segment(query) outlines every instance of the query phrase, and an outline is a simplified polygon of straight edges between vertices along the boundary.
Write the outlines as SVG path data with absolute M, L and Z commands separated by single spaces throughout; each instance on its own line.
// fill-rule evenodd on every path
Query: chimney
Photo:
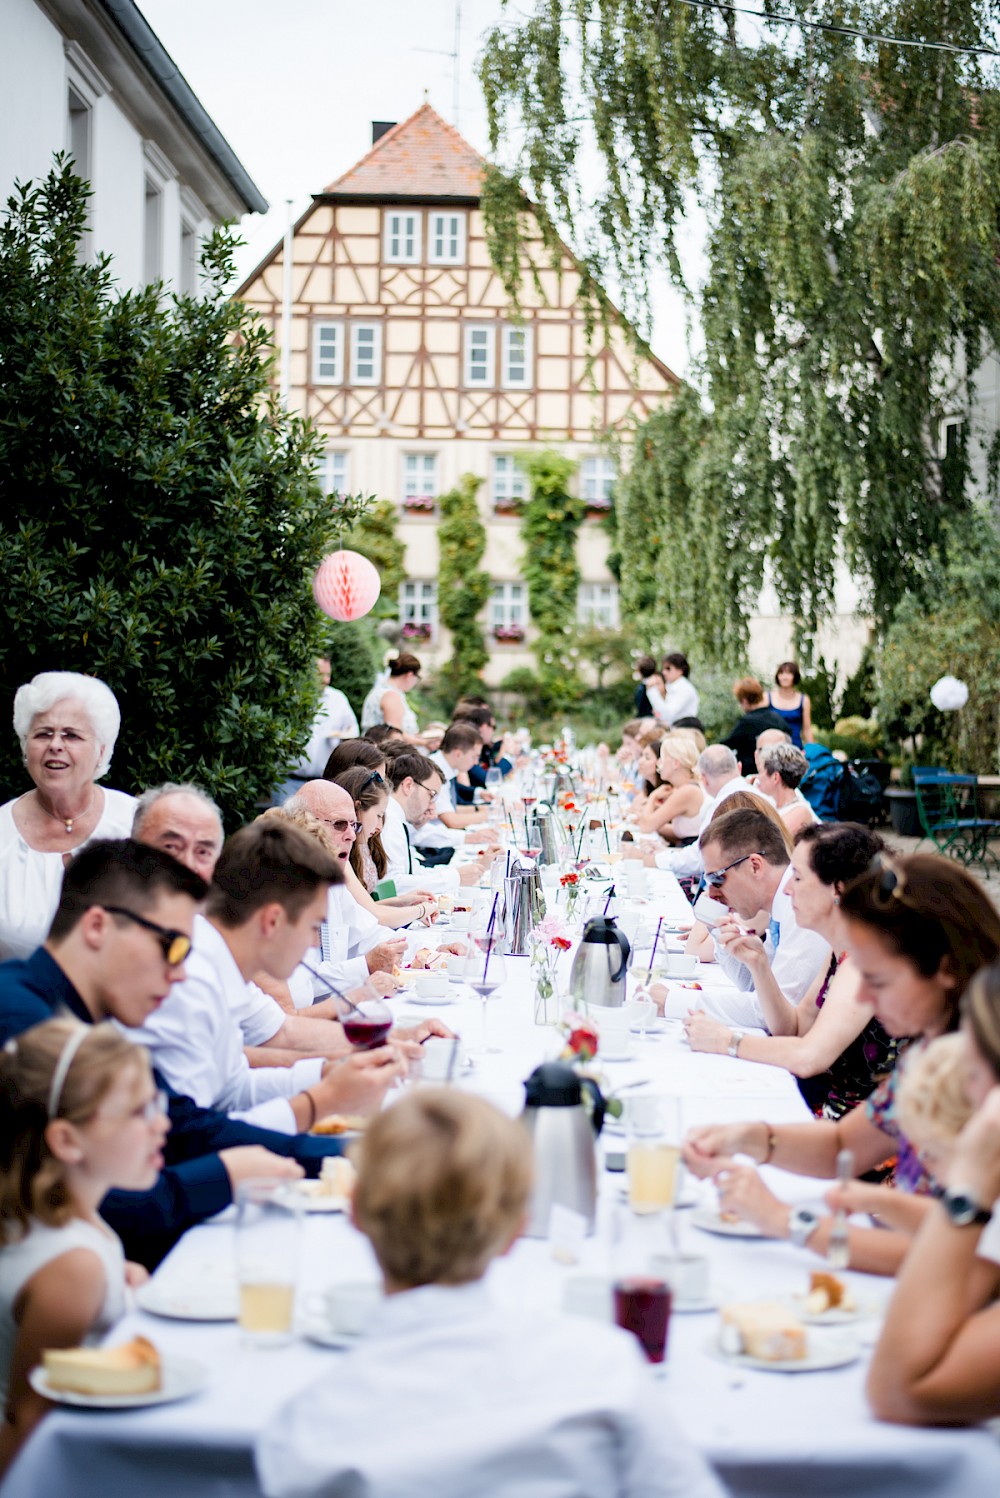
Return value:
M 372 121 L 372 144 L 373 146 L 389 131 L 393 128 L 397 122 L 393 121 Z

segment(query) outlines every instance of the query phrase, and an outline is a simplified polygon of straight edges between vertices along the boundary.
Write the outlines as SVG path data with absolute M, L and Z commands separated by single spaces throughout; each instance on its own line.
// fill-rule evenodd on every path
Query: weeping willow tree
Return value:
M 970 49 L 995 46 L 998 5 L 961 0 L 757 0 L 754 17 L 708 0 L 519 0 L 488 38 L 480 65 L 497 161 L 485 198 L 494 260 L 516 296 L 519 240 L 527 231 L 524 192 L 531 197 L 550 243 L 559 231 L 579 247 L 588 285 L 615 285 L 638 328 L 648 327 L 650 280 L 664 269 L 682 285 L 678 240 L 687 207 L 697 200 L 708 214 L 707 275 L 697 294 L 706 347 L 702 383 L 706 406 L 641 432 L 636 456 L 655 468 L 642 478 L 664 523 L 693 518 L 697 598 L 681 576 L 671 579 L 673 607 L 691 609 L 690 627 L 728 615 L 737 630 L 768 559 L 780 599 L 805 644 L 833 603 L 834 557 L 845 557 L 865 591 L 864 603 L 884 628 L 903 594 L 921 596 L 950 517 L 970 506 L 973 443 L 967 419 L 946 459 L 939 448 L 943 419 L 971 411 L 971 378 L 990 343 L 1000 343 L 1000 145 L 996 58 L 871 39 L 875 34 Z M 631 580 L 622 537 L 622 589 L 656 590 L 652 555 Z M 680 462 L 668 443 L 690 438 L 697 428 L 697 452 Z

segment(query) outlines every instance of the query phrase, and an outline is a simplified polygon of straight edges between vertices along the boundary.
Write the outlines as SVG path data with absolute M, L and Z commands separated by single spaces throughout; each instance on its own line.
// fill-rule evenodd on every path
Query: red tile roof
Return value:
M 408 119 L 393 126 L 358 163 L 324 189 L 323 196 L 426 199 L 447 198 L 479 200 L 485 165 L 482 157 L 426 102 Z

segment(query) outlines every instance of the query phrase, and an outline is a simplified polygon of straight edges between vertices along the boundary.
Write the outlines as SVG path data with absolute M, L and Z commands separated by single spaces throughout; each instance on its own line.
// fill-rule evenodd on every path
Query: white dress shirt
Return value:
M 324 995 L 330 988 L 343 992 L 364 982 L 370 976 L 365 954 L 391 936 L 381 925 L 374 914 L 359 904 L 344 884 L 329 887 L 325 943 L 325 951 L 321 954 L 314 950 L 308 954 L 308 965 L 312 972 L 301 964 L 288 982 L 296 1008 L 304 1008 Z
M 704 865 L 700 848 L 697 839 L 692 843 L 682 847 L 665 849 L 655 855 L 656 866 L 674 873 L 677 877 L 702 875 Z M 700 814 L 699 836 L 708 824 L 718 806 L 730 796 L 738 791 L 746 791 L 751 789 L 745 778 L 740 774 L 733 779 L 725 783 L 714 798 L 705 797 Z
M 671 726 L 680 718 L 698 717 L 699 709 L 699 697 L 696 689 L 686 676 L 682 676 L 666 684 L 665 693 L 661 694 L 655 686 L 646 686 L 646 694 L 655 716 L 662 723 Z
M 321 778 L 332 749 L 343 739 L 360 736 L 358 722 L 349 701 L 343 692 L 336 688 L 325 687 L 322 692 L 321 702 L 313 726 L 309 742 L 295 771 L 296 777 L 307 776 Z
M 321 1058 L 306 1058 L 289 1067 L 250 1067 L 243 1049 L 246 1039 L 239 1022 L 246 1017 L 258 1044 L 276 1034 L 285 1016 L 280 1007 L 259 990 L 250 991 L 221 933 L 202 916 L 196 916 L 192 951 L 186 961 L 186 975 L 140 1029 L 122 1029 L 126 1036 L 148 1047 L 154 1063 L 175 1090 L 200 1104 L 287 1134 L 298 1130 L 288 1099 L 319 1081 L 324 1062 Z M 268 1013 L 274 1022 L 266 1036 Z
M 266 1498 L 333 1498 L 334 1493 L 369 1498 L 681 1498 L 723 1498 L 723 1488 L 674 1422 L 632 1334 L 582 1318 L 510 1311 L 493 1305 L 482 1282 L 458 1286 L 431 1285 L 387 1297 L 358 1345 L 332 1360 L 319 1383 L 296 1393 L 259 1436 L 256 1451 L 258 1475 Z
M 425 889 L 432 893 L 455 891 L 461 886 L 457 869 L 450 864 L 425 869 L 416 854 L 415 831 L 408 826 L 401 805 L 392 794 L 387 804 L 381 838 L 387 860 L 386 877 L 394 880 L 398 894 L 411 889 Z
M 798 1006 L 821 970 L 825 970 L 830 958 L 830 946 L 816 933 L 798 925 L 788 890 L 794 871 L 789 863 L 774 896 L 770 913 L 772 927 L 777 926 L 777 943 L 774 930 L 769 929 L 764 944 L 775 981 L 789 1003 Z M 746 995 L 745 1013 L 737 997 L 729 993 L 724 999 L 725 1014 L 716 1015 L 728 1023 L 768 1029 L 763 1011 L 753 990 L 753 980 L 748 968 L 730 955 L 719 945 L 717 932 L 711 932 L 717 965 L 736 987 Z M 715 1014 L 709 989 L 705 991 L 705 1012 Z

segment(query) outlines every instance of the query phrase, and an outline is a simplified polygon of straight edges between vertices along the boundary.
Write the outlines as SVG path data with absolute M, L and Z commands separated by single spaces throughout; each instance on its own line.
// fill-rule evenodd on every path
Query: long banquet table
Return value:
M 853 1272 L 848 1277 L 858 1302 L 877 1313 L 861 1325 L 865 1348 L 859 1361 L 834 1371 L 787 1374 L 737 1369 L 707 1351 L 718 1321 L 714 1314 L 673 1314 L 665 1374 L 658 1384 L 677 1418 L 732 1492 L 747 1497 L 809 1494 L 811 1498 L 914 1498 L 925 1493 L 974 1498 L 1000 1490 L 1000 1444 L 989 1429 L 922 1431 L 878 1423 L 867 1410 L 863 1389 L 867 1360 L 891 1282 Z M 284 1401 L 324 1375 L 332 1359 L 346 1355 L 300 1339 L 281 1349 L 248 1352 L 234 1323 L 194 1324 L 133 1311 L 112 1336 L 117 1341 L 142 1332 L 164 1352 L 199 1359 L 211 1369 L 204 1391 L 184 1402 L 125 1412 L 54 1410 L 35 1433 L 3 1485 L 2 1498 L 88 1498 L 134 1491 L 146 1498 L 175 1498 L 186 1490 L 205 1498 L 245 1498 L 258 1493 L 251 1454 L 255 1437 Z M 666 1022 L 656 1037 L 634 1042 L 632 1060 L 603 1065 L 610 1088 L 648 1079 L 652 1089 L 680 1097 L 684 1124 L 747 1117 L 789 1122 L 808 1116 L 793 1079 L 780 1069 L 689 1052 L 677 1024 Z M 584 1271 L 606 1272 L 614 1254 L 643 1248 L 661 1229 L 633 1219 L 621 1199 L 624 1176 L 603 1171 L 598 1226 L 575 1269 L 557 1262 L 545 1241 L 524 1240 L 491 1270 L 491 1290 L 501 1303 L 558 1308 L 567 1278 Z M 483 1058 L 457 1085 L 482 1093 L 513 1114 L 521 1109 L 524 1077 L 559 1046 L 555 1030 L 534 1025 L 528 959 L 510 959 L 509 981 L 490 1002 L 491 1038 L 502 1052 Z M 685 1248 L 709 1255 L 713 1287 L 724 1299 L 751 1299 L 803 1291 L 816 1258 L 790 1244 L 712 1236 L 693 1227 L 683 1209 L 676 1214 Z M 367 1243 L 342 1216 L 313 1216 L 305 1220 L 302 1301 L 331 1282 L 374 1277 L 376 1267 Z M 160 1283 L 222 1282 L 233 1261 L 233 1228 L 229 1212 L 185 1236 L 156 1274 Z M 640 909 L 625 907 L 626 925 L 689 909 L 671 876 L 656 876 L 653 897 Z M 439 1015 L 475 1045 L 481 1022 L 479 1001 L 469 998 L 443 1003 L 439 1011 L 403 1005 L 403 1014 Z M 825 1186 L 766 1167 L 768 1183 L 787 1200 L 817 1200 Z M 697 1184 L 707 1205 L 715 1198 L 710 1184 Z M 717 980 L 711 969 L 701 970 L 707 989 Z

